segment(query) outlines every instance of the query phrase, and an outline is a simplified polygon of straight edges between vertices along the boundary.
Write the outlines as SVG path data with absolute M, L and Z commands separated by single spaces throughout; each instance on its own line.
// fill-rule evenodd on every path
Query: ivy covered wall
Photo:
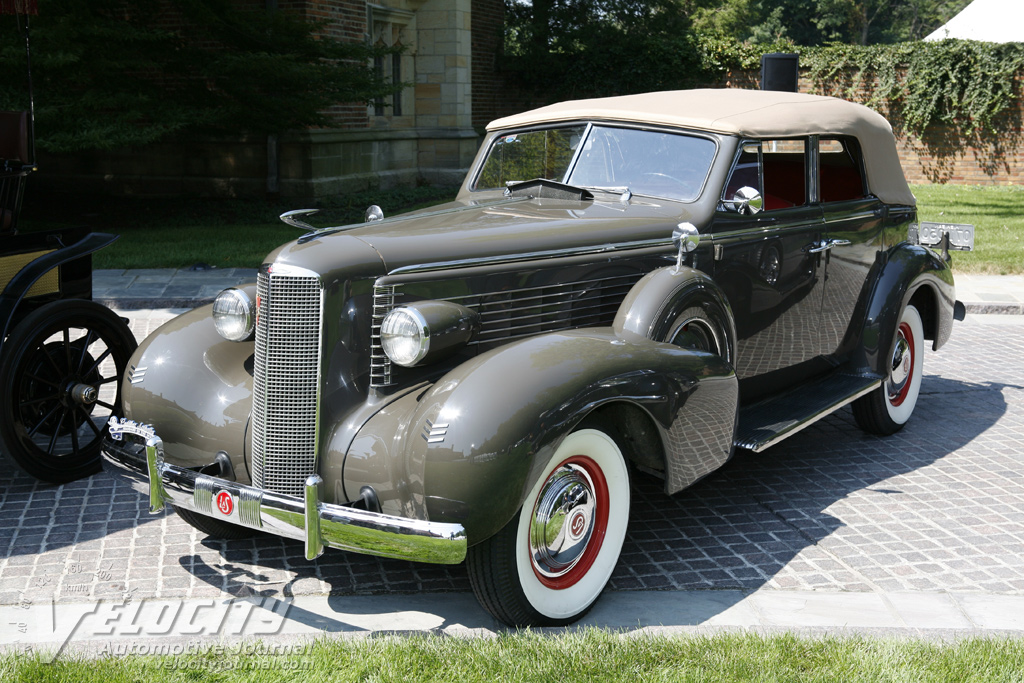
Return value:
M 885 115 L 894 127 L 906 176 L 910 182 L 974 184 L 1024 184 L 1024 98 L 1021 91 L 1024 80 L 1024 43 L 999 44 L 954 40 L 935 42 L 919 42 L 885 46 L 857 46 L 839 45 L 801 51 L 801 90 L 836 96 L 861 102 Z

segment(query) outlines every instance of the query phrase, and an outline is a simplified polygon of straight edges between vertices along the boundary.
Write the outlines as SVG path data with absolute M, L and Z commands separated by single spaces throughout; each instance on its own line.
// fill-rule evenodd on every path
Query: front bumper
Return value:
M 103 466 L 105 471 L 131 485 L 133 489 L 149 496 L 151 514 L 160 513 L 168 504 L 184 508 L 206 516 L 273 534 L 304 541 L 307 560 L 315 559 L 328 547 L 378 556 L 441 564 L 457 564 L 466 557 L 467 537 L 461 524 L 415 520 L 320 502 L 319 497 L 322 479 L 314 474 L 306 479 L 304 498 L 279 494 L 164 463 L 162 440 L 156 435 L 146 439 L 145 446 L 106 438 L 103 445 Z

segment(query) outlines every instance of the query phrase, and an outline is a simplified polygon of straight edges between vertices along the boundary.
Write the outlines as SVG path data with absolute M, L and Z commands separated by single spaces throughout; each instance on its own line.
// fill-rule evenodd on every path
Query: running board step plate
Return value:
M 837 371 L 798 388 L 748 406 L 741 408 L 735 446 L 753 451 L 760 452 L 810 425 L 881 385 L 882 378 L 872 375 L 855 375 Z

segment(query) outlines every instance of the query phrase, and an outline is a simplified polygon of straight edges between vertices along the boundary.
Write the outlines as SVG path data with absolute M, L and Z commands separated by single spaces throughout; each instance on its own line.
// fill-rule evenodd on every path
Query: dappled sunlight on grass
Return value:
M 1024 274 L 1024 187 L 1008 186 L 916 185 L 911 188 L 918 200 L 919 219 L 923 221 L 975 224 L 975 250 L 971 252 L 953 252 L 953 268 L 955 272 L 987 274 Z

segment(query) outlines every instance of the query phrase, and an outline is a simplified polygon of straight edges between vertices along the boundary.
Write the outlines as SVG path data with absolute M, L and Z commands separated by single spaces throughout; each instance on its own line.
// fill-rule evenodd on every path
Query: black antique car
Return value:
M 36 169 L 33 128 L 34 116 L 29 39 L 29 16 L 38 14 L 35 0 L 0 3 L 0 15 L 14 14 L 25 48 L 29 109 L 25 111 L 0 111 L 0 448 L 31 476 L 53 483 L 67 482 L 99 471 L 101 438 L 110 415 L 120 414 L 120 378 L 137 343 L 125 322 L 110 310 L 90 300 L 92 296 L 91 254 L 117 240 L 117 236 L 80 228 L 19 232 L 19 221 L 27 179 Z
M 697 90 L 561 103 L 494 122 L 454 203 L 390 219 L 369 210 L 368 223 L 315 230 L 267 255 L 256 285 L 224 291 L 214 304 L 173 320 L 140 345 L 122 386 L 127 419 L 112 421 L 104 464 L 147 494 L 154 513 L 171 504 L 186 521 L 207 533 L 228 538 L 257 530 L 303 540 L 309 559 L 328 547 L 428 562 L 467 563 L 474 591 L 484 607 L 508 625 L 556 624 L 574 621 L 596 601 L 618 561 L 629 516 L 631 468 L 661 477 L 668 495 L 679 491 L 723 465 L 738 448 L 761 451 L 847 403 L 869 433 L 891 434 L 907 423 L 918 400 L 925 347 L 941 348 L 963 306 L 956 302 L 950 268 L 937 253 L 906 240 L 917 215 L 886 120 L 863 106 L 827 97 L 761 91 Z M 283 217 L 300 226 L 302 211 Z

